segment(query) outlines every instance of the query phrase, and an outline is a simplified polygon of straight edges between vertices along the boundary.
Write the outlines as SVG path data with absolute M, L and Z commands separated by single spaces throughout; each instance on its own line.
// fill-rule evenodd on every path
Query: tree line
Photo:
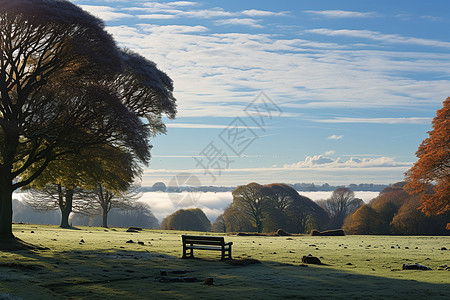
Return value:
M 165 218 L 161 224 L 161 229 L 225 232 L 242 232 L 271 233 L 281 229 L 286 232 L 296 234 L 302 234 L 309 233 L 313 230 L 343 229 L 346 234 L 374 235 L 446 235 L 450 233 L 445 227 L 450 217 L 449 211 L 439 215 L 428 215 L 420 209 L 420 197 L 408 192 L 408 186 L 406 182 L 400 182 L 386 188 L 375 198 L 365 205 L 362 199 L 356 198 L 354 192 L 347 188 L 337 188 L 328 199 L 315 201 L 301 195 L 289 185 L 279 183 L 264 185 L 253 183 L 237 187 L 232 193 L 233 201 L 215 221 L 211 224 L 201 209 L 182 209 Z M 429 184 L 428 192 L 433 193 L 433 186 Z

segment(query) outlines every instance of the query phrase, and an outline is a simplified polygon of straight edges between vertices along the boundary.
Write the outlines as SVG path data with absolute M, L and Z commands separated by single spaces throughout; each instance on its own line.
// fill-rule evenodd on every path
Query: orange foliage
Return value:
M 432 120 L 433 128 L 429 133 L 429 137 L 424 140 L 419 147 L 416 153 L 418 160 L 410 170 L 406 174 L 406 179 L 408 183 L 406 187 L 410 194 L 416 194 L 421 195 L 420 205 L 419 209 L 428 215 L 437 214 L 441 214 L 450 210 L 450 96 L 443 103 L 443 108 L 437 111 L 437 116 Z M 430 184 L 435 184 L 432 193 L 427 193 Z

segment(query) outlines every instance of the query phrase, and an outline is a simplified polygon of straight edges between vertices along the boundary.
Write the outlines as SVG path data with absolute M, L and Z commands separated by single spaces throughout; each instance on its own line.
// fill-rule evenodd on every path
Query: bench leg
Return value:
M 226 259 L 232 259 L 231 254 L 231 247 L 228 248 L 230 249 L 227 249 L 223 248 L 221 252 L 221 259 L 222 261 Z
M 193 250 L 192 247 L 187 255 L 186 251 L 187 253 L 186 249 L 187 250 L 185 246 L 183 246 L 183 254 L 182 258 L 184 259 L 189 258 L 194 258 Z

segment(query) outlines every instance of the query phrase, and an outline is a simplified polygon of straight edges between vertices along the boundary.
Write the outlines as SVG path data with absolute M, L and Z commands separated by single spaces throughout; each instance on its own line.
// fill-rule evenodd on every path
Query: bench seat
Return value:
M 182 235 L 183 249 L 183 258 L 194 258 L 193 250 L 195 249 L 202 250 L 206 250 L 221 251 L 221 260 L 229 259 L 233 258 L 231 256 L 232 242 L 225 243 L 224 237 L 218 236 L 202 236 Z

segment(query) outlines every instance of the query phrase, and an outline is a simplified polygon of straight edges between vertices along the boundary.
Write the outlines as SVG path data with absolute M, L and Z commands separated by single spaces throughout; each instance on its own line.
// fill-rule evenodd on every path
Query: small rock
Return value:
M 144 242 L 138 241 L 138 244 L 143 246 L 144 244 Z
M 29 232 L 32 233 L 36 233 L 33 231 Z
M 203 283 L 205 285 L 209 285 L 207 286 L 213 285 L 213 278 L 206 278 Z
M 349 263 L 345 264 L 350 266 L 353 265 L 350 261 Z
M 130 239 L 131 240 L 129 240 L 125 243 L 134 243 L 134 241 Z
M 84 239 L 82 239 L 81 238 L 80 243 L 85 243 Z
M 302 258 L 302 262 L 308 264 L 322 264 L 319 258 L 315 257 L 310 254 L 307 256 L 303 256 Z
M 403 264 L 402 270 L 433 270 L 430 267 L 416 263 L 414 264 Z
M 439 250 L 447 250 L 447 248 L 445 247 L 443 247 Z

